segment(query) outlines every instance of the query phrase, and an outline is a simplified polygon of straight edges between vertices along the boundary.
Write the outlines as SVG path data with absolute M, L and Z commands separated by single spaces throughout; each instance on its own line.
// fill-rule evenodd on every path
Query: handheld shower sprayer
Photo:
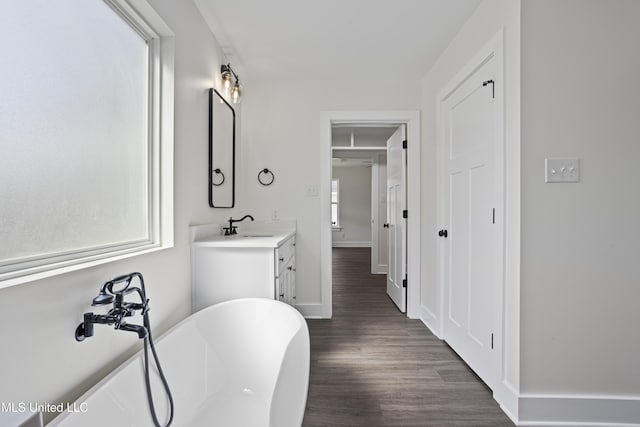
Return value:
M 111 304 L 112 303 L 114 298 L 113 295 L 111 295 L 107 294 L 105 290 L 101 288 L 99 295 L 92 299 L 92 306 Z
M 95 297 L 92 301 L 92 306 L 103 305 L 112 303 L 114 299 L 114 295 L 122 292 L 128 289 L 134 276 L 139 275 L 139 273 L 132 273 L 127 275 L 119 276 L 109 281 L 104 283 L 100 290 L 99 295 Z M 120 289 L 113 289 L 114 285 L 120 284 L 126 282 L 124 286 Z
M 169 419 L 164 427 L 169 427 L 173 421 L 174 407 L 173 399 L 167 382 L 160 365 L 151 334 L 151 329 L 149 317 L 149 299 L 147 298 L 143 276 L 137 272 L 119 276 L 103 284 L 97 296 L 93 298 L 91 306 L 99 306 L 112 304 L 112 308 L 105 314 L 96 314 L 89 312 L 83 314 L 83 322 L 78 325 L 75 332 L 76 341 L 82 341 L 86 338 L 94 335 L 94 324 L 101 324 L 114 325 L 115 330 L 122 330 L 136 333 L 139 339 L 144 339 L 144 358 L 145 380 L 150 411 L 155 427 L 162 427 L 157 418 L 153 401 L 149 373 L 149 362 L 148 347 L 150 347 L 158 373 L 165 389 L 170 405 Z M 143 325 L 130 324 L 124 321 L 125 318 L 133 316 L 138 310 L 143 318 Z M 125 301 L 125 296 L 136 292 L 141 302 L 133 302 Z M 131 286 L 135 278 L 140 286 Z

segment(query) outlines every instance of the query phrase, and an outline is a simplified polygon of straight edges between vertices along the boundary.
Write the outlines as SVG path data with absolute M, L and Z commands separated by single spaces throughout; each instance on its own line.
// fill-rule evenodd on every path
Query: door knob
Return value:
M 447 238 L 448 234 L 448 232 L 445 228 L 444 230 L 439 230 L 438 235 L 438 236 L 442 237 Z
M 383 226 L 385 228 L 389 228 L 389 224 L 388 223 L 384 223 Z

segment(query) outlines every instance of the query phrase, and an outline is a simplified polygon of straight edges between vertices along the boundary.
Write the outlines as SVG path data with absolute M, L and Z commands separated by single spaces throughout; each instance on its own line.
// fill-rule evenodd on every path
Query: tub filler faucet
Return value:
M 140 273 L 132 273 L 127 275 L 117 277 L 105 283 L 100 290 L 99 295 L 94 298 L 92 302 L 92 306 L 113 304 L 112 308 L 105 314 L 95 314 L 91 312 L 84 313 L 83 318 L 83 322 L 76 328 L 75 339 L 82 342 L 85 338 L 93 336 L 95 324 L 99 324 L 114 325 L 115 329 L 133 332 L 137 334 L 140 339 L 146 338 L 148 334 L 147 327 L 140 325 L 128 324 L 124 319 L 133 316 L 138 309 L 143 317 L 149 312 L 148 300 L 143 289 L 131 285 L 132 280 L 136 277 L 142 278 Z M 123 297 L 134 292 L 138 294 L 140 298 L 140 302 L 125 302 Z
M 239 219 L 237 220 L 230 217 L 228 223 L 229 221 L 229 227 L 223 227 L 225 237 L 226 236 L 233 235 L 237 235 L 237 226 L 232 225 L 235 223 L 240 222 L 241 222 L 248 218 L 252 221 L 254 221 L 254 218 L 250 215 L 246 215 Z
M 93 336 L 95 324 L 113 325 L 116 330 L 135 332 L 139 339 L 143 339 L 144 350 L 143 354 L 145 383 L 151 418 L 155 427 L 169 427 L 173 421 L 174 413 L 174 404 L 170 389 L 161 367 L 152 337 L 149 316 L 149 299 L 147 299 L 144 281 L 142 274 L 136 272 L 117 277 L 103 284 L 98 295 L 92 301 L 93 306 L 113 304 L 111 308 L 106 314 L 96 314 L 89 312 L 83 314 L 83 322 L 78 325 L 75 331 L 75 339 L 82 342 L 85 338 Z M 157 371 L 169 402 L 169 411 L 168 420 L 165 425 L 160 423 L 154 405 L 149 374 L 150 368 L 149 347 L 156 366 Z M 143 319 L 143 325 L 128 324 L 124 319 L 133 316 L 136 311 L 140 311 Z M 125 296 L 136 292 L 141 302 L 133 302 L 125 301 Z M 132 286 L 133 279 L 137 279 L 138 286 Z

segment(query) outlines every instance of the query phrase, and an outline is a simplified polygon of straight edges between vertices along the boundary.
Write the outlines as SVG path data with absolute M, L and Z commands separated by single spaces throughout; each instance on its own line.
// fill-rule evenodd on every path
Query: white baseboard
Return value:
M 518 426 L 525 426 L 529 427 L 538 426 L 576 427 L 580 426 L 589 427 L 621 427 L 640 426 L 640 397 L 613 397 L 603 396 L 599 397 L 562 395 L 520 395 L 518 402 Z
M 493 388 L 493 397 L 500 406 L 502 410 L 511 420 L 516 425 L 518 425 L 518 416 L 519 394 L 512 386 L 503 381 Z
M 438 320 L 434 313 L 427 308 L 421 304 L 420 307 L 420 319 L 431 332 L 438 338 L 442 340 L 443 338 L 442 333 L 441 335 L 440 325 Z
M 611 397 L 603 396 L 599 397 L 587 396 L 557 395 L 520 395 L 509 385 L 503 383 L 494 390 L 494 398 L 499 404 L 504 413 L 519 427 L 640 427 L 640 397 Z
M 306 318 L 315 319 L 322 319 L 327 317 L 324 314 L 324 309 L 323 305 L 318 303 L 306 304 L 296 304 L 295 308 Z
M 332 243 L 332 247 L 371 247 L 371 242 L 369 241 L 333 241 Z
M 573 395 L 544 395 L 520 394 L 508 384 L 502 383 L 493 388 L 493 396 L 500 406 L 503 412 L 513 421 L 516 426 L 528 427 L 640 427 L 640 397 L 585 396 Z M 423 305 L 420 305 L 420 319 L 435 336 L 442 340 L 440 324 L 436 315 Z
M 372 270 L 372 274 L 388 274 L 388 265 L 386 264 L 380 264 L 378 265 L 373 265 Z

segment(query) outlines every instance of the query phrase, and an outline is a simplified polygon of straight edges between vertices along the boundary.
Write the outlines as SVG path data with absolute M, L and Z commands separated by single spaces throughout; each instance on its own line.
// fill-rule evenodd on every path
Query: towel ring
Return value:
M 264 186 L 268 186 L 272 184 L 274 181 L 275 177 L 272 171 L 271 171 L 267 168 L 263 168 L 258 174 L 258 182 Z M 269 181 L 265 180 L 264 181 L 262 177 L 263 173 L 265 175 L 270 175 L 271 176 Z
M 212 185 L 214 186 L 218 186 L 222 185 L 225 181 L 225 176 L 221 169 L 217 168 L 214 171 L 213 169 L 213 173 L 218 174 L 222 176 L 222 180 L 218 183 L 214 182 L 213 177 L 212 178 Z

